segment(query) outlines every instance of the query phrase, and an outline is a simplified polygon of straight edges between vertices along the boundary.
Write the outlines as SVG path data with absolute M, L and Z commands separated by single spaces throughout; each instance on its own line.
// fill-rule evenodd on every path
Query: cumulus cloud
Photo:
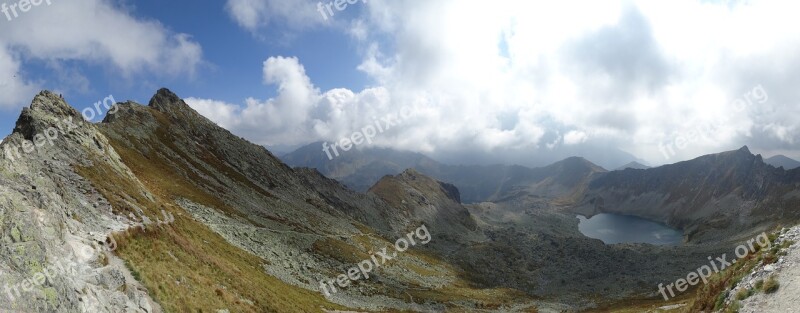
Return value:
M 297 58 L 291 57 L 271 57 L 263 63 L 263 81 L 265 85 L 277 88 L 278 95 L 274 98 L 263 100 L 247 97 L 242 105 L 233 104 L 207 99 L 187 98 L 186 102 L 201 114 L 210 118 L 221 126 L 245 135 L 252 140 L 265 145 L 292 145 L 300 142 L 350 135 L 346 132 L 354 125 L 372 124 L 379 114 L 386 111 L 388 106 L 388 96 L 383 88 L 369 89 L 357 93 L 344 89 L 335 89 L 323 92 L 314 86 Z
M 370 0 L 362 16 L 349 23 L 353 28 L 346 31 L 365 53 L 358 69 L 374 80 L 378 86 L 360 91 L 337 89 L 323 92 L 316 89 L 296 58 L 271 58 L 264 66 L 266 83 L 279 87 L 278 97 L 262 101 L 249 98 L 234 115 L 241 121 L 234 127 L 265 144 L 299 144 L 319 140 L 337 140 L 379 117 L 398 113 L 401 108 L 411 107 L 416 115 L 391 133 L 381 135 L 378 145 L 442 155 L 512 155 L 523 161 L 541 152 L 550 154 L 609 155 L 606 151 L 597 152 L 599 147 L 619 148 L 657 165 L 748 144 L 757 151 L 797 150 L 794 126 L 800 114 L 800 89 L 794 88 L 800 81 L 800 62 L 795 57 L 800 50 L 800 28 L 790 28 L 798 4 L 791 1 L 751 1 L 730 3 L 684 0 L 666 2 L 648 1 L 574 1 L 546 2 L 524 1 L 434 1 Z M 658 147 L 711 122 L 719 126 L 665 160 Z M 763 86 L 770 96 L 768 101 L 754 103 L 741 110 L 733 109 L 736 100 L 748 97 L 756 86 Z M 242 25 L 259 25 L 244 15 Z M 616 160 L 622 165 L 630 160 Z
M 215 123 L 220 126 L 227 129 L 234 129 L 241 123 L 239 118 L 240 112 L 239 106 L 220 101 L 196 98 L 186 98 L 185 101 L 194 109 L 203 115 L 212 118 Z
M 203 61 L 202 48 L 189 35 L 171 32 L 158 22 L 134 17 L 131 13 L 115 5 L 110 0 L 79 0 L 67 2 L 53 1 L 51 5 L 34 6 L 27 12 L 18 12 L 18 16 L 4 24 L 0 37 L 0 77 L 15 77 L 0 87 L 4 92 L 4 99 L 0 100 L 0 107 L 13 107 L 23 105 L 44 82 L 35 81 L 20 70 L 21 64 L 34 60 L 43 60 L 62 73 L 81 78 L 81 74 L 72 70 L 65 72 L 61 62 L 74 61 L 106 66 L 122 78 L 131 78 L 137 75 L 192 76 Z

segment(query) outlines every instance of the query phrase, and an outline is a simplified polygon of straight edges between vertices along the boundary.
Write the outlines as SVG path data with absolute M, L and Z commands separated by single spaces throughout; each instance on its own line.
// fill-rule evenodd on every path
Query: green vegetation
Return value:
M 767 280 L 763 285 L 763 291 L 768 294 L 776 292 L 779 289 L 780 285 L 775 276 L 770 276 Z
M 748 298 L 754 294 L 756 290 L 752 289 L 741 289 L 737 292 L 736 296 L 736 300 L 744 300 Z
M 724 310 L 725 313 L 738 313 L 741 308 L 741 304 L 740 301 L 736 300 L 732 302 L 731 305 Z

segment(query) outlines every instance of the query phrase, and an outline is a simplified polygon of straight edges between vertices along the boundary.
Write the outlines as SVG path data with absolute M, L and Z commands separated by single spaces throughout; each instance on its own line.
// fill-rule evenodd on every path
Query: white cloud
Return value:
M 242 27 L 252 32 L 256 32 L 261 29 L 275 22 L 281 22 L 290 28 L 299 30 L 325 23 L 323 16 L 317 10 L 317 5 L 319 1 L 307 0 L 227 0 L 226 5 L 226 9 L 229 15 Z
M 580 131 L 571 131 L 564 135 L 564 144 L 569 145 L 574 145 L 586 142 L 589 136 L 585 133 Z
M 40 89 L 38 83 L 24 80 L 20 73 L 20 62 L 11 55 L 9 51 L 0 48 L 0 94 L 3 94 L 0 98 L 0 108 L 5 108 L 16 107 L 25 102 L 30 100 L 35 93 Z
M 512 131 L 488 141 L 471 141 L 487 149 L 495 142 L 554 146 L 552 137 L 565 132 L 564 144 L 598 141 L 607 142 L 656 163 L 664 162 L 657 148 L 659 143 L 665 142 L 707 120 L 725 120 L 717 140 L 702 141 L 679 152 L 678 160 L 747 143 L 761 142 L 754 131 L 761 129 L 782 142 L 789 142 L 786 127 L 766 126 L 778 120 L 785 126 L 800 113 L 798 107 L 782 106 L 779 114 L 763 112 L 781 100 L 796 104 L 800 92 L 788 92 L 800 79 L 798 74 L 786 74 L 786 67 L 800 69 L 791 54 L 800 50 L 800 30 L 785 28 L 798 4 L 790 1 L 750 1 L 733 4 L 681 0 L 667 4 L 654 1 L 567 1 L 563 2 L 479 1 L 446 1 L 428 2 L 374 0 L 370 2 L 370 14 L 363 19 L 372 33 L 361 43 L 365 46 L 375 45 L 385 36 L 392 38 L 395 50 L 370 51 L 361 67 L 396 93 L 411 93 L 421 90 L 432 90 L 439 95 L 432 101 L 437 109 L 470 126 L 465 132 L 496 134 L 499 129 Z M 783 94 L 744 112 L 734 111 L 730 104 L 762 82 L 773 96 L 777 91 Z M 517 119 L 516 126 L 526 122 L 546 130 L 551 136 L 530 137 L 512 124 L 498 128 L 496 120 L 523 109 L 533 112 L 529 119 Z M 443 119 L 434 124 L 456 127 Z M 448 142 L 432 142 L 435 147 L 446 147 Z M 428 136 L 424 141 L 436 141 L 436 136 Z M 432 135 L 438 130 L 432 126 L 427 132 Z M 581 133 L 565 130 L 581 128 Z M 456 145 L 470 146 L 466 140 Z M 373 55 L 388 55 L 383 60 Z
M 263 100 L 248 97 L 241 106 L 208 99 L 191 98 L 185 99 L 189 105 L 203 115 L 211 119 L 221 126 L 246 136 L 252 140 L 265 145 L 274 145 L 291 144 L 324 138 L 336 138 L 349 135 L 355 125 L 362 127 L 372 123 L 388 105 L 388 96 L 383 88 L 367 89 L 357 94 L 345 89 L 334 89 L 323 93 L 314 86 L 297 58 L 272 57 L 263 62 L 263 77 L 265 85 L 278 87 L 278 95 L 274 98 Z
M 224 128 L 228 129 L 232 129 L 240 123 L 239 115 L 240 111 L 239 106 L 219 101 L 195 98 L 187 98 L 183 100 L 195 110 L 204 116 L 212 118 L 215 123 Z
M 21 64 L 33 60 L 43 60 L 53 64 L 65 61 L 81 61 L 89 64 L 107 66 L 121 78 L 131 78 L 137 75 L 161 75 L 169 77 L 192 76 L 203 61 L 202 48 L 186 34 L 174 33 L 155 21 L 136 18 L 129 12 L 112 4 L 110 0 L 77 0 L 68 2 L 54 1 L 49 5 L 33 6 L 29 12 L 22 12 L 10 21 L 3 21 L 4 29 L 0 35 L 0 77 L 16 77 L 4 99 L 0 101 L 0 106 L 19 106 L 30 100 L 42 82 L 33 81 L 20 70 Z M 70 73 L 79 77 L 81 73 Z
M 620 147 L 655 164 L 666 162 L 657 147 L 709 121 L 724 121 L 714 134 L 685 148 L 669 161 L 715 152 L 746 143 L 763 145 L 763 149 L 793 149 L 792 126 L 800 116 L 800 108 L 791 105 L 800 99 L 800 63 L 795 57 L 800 51 L 800 28 L 790 28 L 799 4 L 791 1 L 753 1 L 730 3 L 684 0 L 663 3 L 656 1 L 563 1 L 559 2 L 455 0 L 428 1 L 370 0 L 362 17 L 346 24 L 354 28 L 345 31 L 365 51 L 363 63 L 357 68 L 371 77 L 379 87 L 358 91 L 338 89 L 325 92 L 317 91 L 297 60 L 277 58 L 269 68 L 273 75 L 266 82 L 279 86 L 280 96 L 264 101 L 248 99 L 239 127 L 268 144 L 286 143 L 299 144 L 321 139 L 335 140 L 369 123 L 371 118 L 396 113 L 405 106 L 412 106 L 416 117 L 381 138 L 380 145 L 425 152 L 504 151 L 527 151 L 568 146 L 578 149 L 589 143 Z M 761 83 L 770 94 L 770 100 L 737 112 L 731 105 Z M 252 18 L 243 13 L 238 19 L 243 26 L 260 25 L 270 18 Z M 279 10 L 265 15 L 293 19 Z M 264 125 L 244 121 L 263 117 Z M 278 1 L 261 1 L 267 8 Z
M 226 6 L 228 12 L 239 24 L 241 26 L 249 30 L 253 31 L 260 27 L 262 24 L 266 23 L 267 5 L 267 1 L 255 0 L 228 0 Z

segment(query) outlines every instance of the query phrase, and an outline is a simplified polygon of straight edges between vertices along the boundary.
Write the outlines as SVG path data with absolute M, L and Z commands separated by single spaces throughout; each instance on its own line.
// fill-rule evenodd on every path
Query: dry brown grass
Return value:
M 698 289 L 696 296 L 689 310 L 690 312 L 711 311 L 732 309 L 725 307 L 724 301 L 730 290 L 740 282 L 744 276 L 748 275 L 753 269 L 757 265 L 763 260 L 765 265 L 773 261 L 771 259 L 775 255 L 775 251 L 771 249 L 756 249 L 756 253 L 752 253 L 741 259 L 737 260 L 735 264 L 721 272 L 713 275 L 709 279 L 709 283 Z M 770 234 L 769 239 L 775 249 L 774 244 L 775 237 L 774 234 Z M 735 302 L 734 306 L 738 305 Z
M 223 238 L 204 225 L 190 218 L 188 214 L 171 200 L 180 197 L 217 209 L 231 215 L 240 213 L 227 205 L 220 199 L 188 182 L 199 177 L 185 177 L 173 168 L 175 164 L 164 159 L 157 149 L 150 147 L 151 154 L 141 155 L 136 150 L 112 139 L 111 144 L 142 183 L 155 197 L 155 201 L 148 200 L 144 195 L 142 187 L 133 181 L 129 181 L 101 162 L 95 162 L 96 166 L 76 169 L 79 174 L 90 181 L 112 204 L 121 213 L 126 213 L 127 203 L 134 203 L 145 210 L 147 215 L 155 217 L 162 209 L 175 215 L 175 223 L 167 226 L 131 229 L 114 235 L 117 243 L 116 254 L 124 260 L 134 276 L 148 288 L 150 293 L 167 312 L 215 312 L 220 309 L 228 309 L 233 312 L 320 312 L 322 308 L 345 309 L 340 306 L 328 302 L 318 293 L 292 286 L 266 274 L 262 267 L 263 260 L 230 244 Z
M 172 200 L 182 198 L 216 209 L 230 216 L 248 218 L 221 199 L 217 193 L 227 188 L 249 189 L 266 199 L 273 197 L 270 192 L 254 183 L 224 162 L 212 151 L 204 151 L 193 158 L 177 148 L 164 125 L 147 142 L 165 143 L 163 146 L 147 146 L 131 137 L 130 141 L 108 138 L 114 148 L 144 187 L 134 182 L 122 179 L 112 169 L 102 165 L 86 168 L 78 168 L 80 175 L 88 179 L 122 213 L 126 213 L 126 203 L 134 203 L 144 209 L 149 216 L 156 216 L 163 209 L 175 215 L 176 221 L 172 225 L 145 230 L 136 228 L 115 235 L 118 247 L 116 252 L 126 263 L 135 277 L 149 289 L 152 296 L 169 312 L 215 312 L 220 309 L 228 309 L 232 312 L 319 312 L 322 308 L 343 310 L 347 308 L 327 302 L 319 293 L 291 286 L 266 274 L 263 269 L 263 260 L 231 245 L 223 238 L 204 225 L 193 219 Z M 437 290 L 410 290 L 404 294 L 419 302 L 477 300 L 486 308 L 497 308 L 504 304 L 524 301 L 531 298 L 515 290 L 501 289 L 482 290 L 459 278 L 454 286 Z M 337 239 L 326 239 L 316 242 L 312 247 L 317 253 L 346 263 L 355 264 L 370 257 L 365 251 L 379 243 L 391 244 L 364 225 L 355 225 L 365 234 L 354 238 L 354 244 Z M 423 275 L 432 274 L 460 276 L 456 269 L 436 256 L 417 250 L 405 252 L 410 256 L 436 267 L 436 271 L 423 265 L 412 264 L 411 270 Z M 153 112 L 159 122 L 165 125 L 170 121 L 161 113 Z M 214 178 L 214 171 L 225 174 L 230 180 Z M 155 202 L 145 197 L 143 187 L 155 196 Z M 294 227 L 305 227 L 302 225 L 290 225 L 291 221 L 278 221 Z M 213 190 L 202 189 L 196 185 L 211 186 Z M 458 307 L 452 307 L 451 312 L 459 312 Z M 190 169 L 195 169 L 204 175 L 199 175 Z M 145 156 L 138 151 L 149 151 Z M 226 186 L 232 182 L 237 186 Z

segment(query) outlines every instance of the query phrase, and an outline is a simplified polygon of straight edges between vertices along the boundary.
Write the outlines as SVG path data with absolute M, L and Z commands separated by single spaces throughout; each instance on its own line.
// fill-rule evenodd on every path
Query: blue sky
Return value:
M 213 98 L 234 103 L 242 101 L 246 96 L 271 97 L 275 95 L 275 89 L 265 88 L 263 84 L 261 63 L 270 56 L 295 56 L 303 62 L 309 75 L 314 77 L 315 83 L 322 89 L 340 88 L 360 89 L 369 84 L 369 78 L 355 68 L 361 63 L 358 47 L 351 43 L 347 34 L 331 28 L 317 28 L 299 33 L 278 23 L 259 30 L 258 36 L 240 27 L 225 9 L 225 3 L 218 1 L 165 1 L 146 0 L 134 2 L 113 4 L 137 20 L 156 21 L 172 32 L 189 34 L 192 40 L 202 46 L 203 60 L 194 76 L 164 77 L 148 72 L 128 78 L 121 78 L 109 64 L 98 64 L 92 60 L 59 60 L 63 67 L 79 73 L 90 82 L 85 88 L 77 88 L 57 78 L 59 72 L 47 65 L 52 60 L 25 60 L 21 70 L 28 79 L 41 82 L 41 88 L 60 91 L 70 104 L 79 109 L 88 107 L 110 95 L 118 101 L 132 100 L 145 104 L 158 88 L 167 87 L 182 96 Z M 27 106 L 36 92 L 29 91 L 25 101 L 1 108 L 0 133 L 6 134 L 10 133 L 23 105 Z M 17 20 L 8 21 L 3 18 L 0 22 L 3 28 L 17 26 Z M 68 3 L 55 3 L 50 7 L 40 9 L 53 10 Z M 357 14 L 360 8 L 354 6 L 353 11 L 343 14 Z
M 0 132 L 10 132 L 21 108 L 42 88 L 60 92 L 80 110 L 112 94 L 118 102 L 130 99 L 144 104 L 159 87 L 171 88 L 196 110 L 221 126 L 256 143 L 275 148 L 293 147 L 319 141 L 337 143 L 379 120 L 410 111 L 411 117 L 375 137 L 371 145 L 418 152 L 463 163 L 500 162 L 514 163 L 546 155 L 550 161 L 577 154 L 607 166 L 620 165 L 638 158 L 653 166 L 746 146 L 766 156 L 781 154 L 800 159 L 800 89 L 795 88 L 800 81 L 800 29 L 792 27 L 799 4 L 790 0 L 732 2 L 681 0 L 665 2 L 641 0 L 569 0 L 556 2 L 504 0 L 382 0 L 356 1 L 326 20 L 320 13 L 327 3 L 311 0 L 245 0 L 191 1 L 73 0 L 38 6 L 9 20 L 0 15 Z

